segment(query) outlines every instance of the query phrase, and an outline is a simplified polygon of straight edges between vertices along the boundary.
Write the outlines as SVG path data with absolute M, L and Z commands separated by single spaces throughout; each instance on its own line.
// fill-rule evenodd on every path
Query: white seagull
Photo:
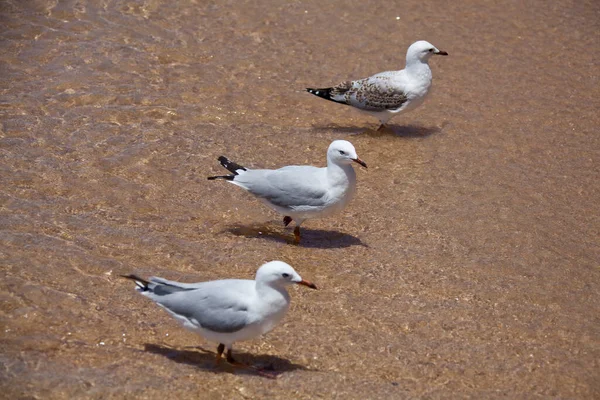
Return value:
M 357 156 L 355 148 L 350 142 L 343 140 L 336 140 L 331 143 L 327 152 L 327 167 L 321 168 L 310 166 L 287 166 L 276 170 L 262 169 L 248 169 L 221 156 L 218 160 L 232 175 L 207 177 L 209 180 L 224 179 L 248 191 L 260 199 L 268 206 L 277 212 L 284 215 L 283 221 L 286 226 L 293 220 L 297 221 L 294 231 L 296 244 L 300 242 L 300 225 L 307 219 L 325 217 L 340 211 L 347 205 L 354 195 L 356 187 L 356 174 L 351 164 L 355 162 L 366 168 L 367 164 Z
M 145 280 L 135 275 L 120 275 L 125 278 L 135 280 L 136 290 L 162 307 L 186 328 L 199 334 L 206 339 L 219 343 L 217 350 L 216 363 L 219 363 L 223 353 L 227 348 L 226 360 L 233 365 L 243 366 L 232 357 L 232 346 L 234 342 L 246 340 L 265 334 L 274 328 L 289 310 L 290 298 L 285 286 L 297 284 L 316 289 L 314 284 L 304 280 L 300 276 L 290 265 L 281 261 L 272 261 L 263 265 L 258 269 L 254 280 L 236 279 L 219 280 L 195 283 L 182 283 L 155 277 Z
M 406 65 L 403 70 L 382 72 L 367 78 L 353 81 L 346 81 L 332 87 L 319 89 L 307 88 L 308 92 L 322 98 L 339 103 L 349 105 L 378 118 L 381 123 L 380 130 L 395 115 L 414 109 L 424 101 L 430 89 L 432 82 L 432 73 L 428 64 L 429 58 L 433 55 L 448 55 L 448 53 L 440 50 L 427 41 L 417 41 L 408 48 L 406 56 Z

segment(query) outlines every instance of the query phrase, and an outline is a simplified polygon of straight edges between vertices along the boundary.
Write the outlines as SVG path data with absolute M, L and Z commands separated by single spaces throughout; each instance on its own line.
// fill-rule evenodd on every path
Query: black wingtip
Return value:
M 126 279 L 133 280 L 136 284 L 139 287 L 144 290 L 148 290 L 148 286 L 150 282 L 138 276 L 133 274 L 128 274 L 130 275 L 118 275 L 121 277 Z
M 331 100 L 331 88 L 306 88 L 307 92 L 316 96 L 329 100 Z
M 220 156 L 218 159 L 222 166 L 232 173 L 232 174 L 236 175 L 240 174 L 237 172 L 241 170 L 243 171 L 247 171 L 247 169 L 243 166 L 232 161 L 231 161 L 224 156 Z
M 345 101 L 337 100 L 333 98 L 332 98 L 331 94 L 334 89 L 335 88 L 329 87 L 331 88 L 306 88 L 307 92 L 321 98 L 340 104 L 346 104 Z M 339 91 L 340 90 L 337 86 L 334 90 Z

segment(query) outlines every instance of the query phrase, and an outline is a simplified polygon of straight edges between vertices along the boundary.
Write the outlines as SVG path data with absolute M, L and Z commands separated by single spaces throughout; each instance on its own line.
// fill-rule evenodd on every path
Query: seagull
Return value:
M 296 223 L 294 233 L 296 245 L 300 240 L 300 226 L 306 219 L 326 217 L 340 211 L 347 205 L 354 195 L 356 187 L 356 175 L 351 163 L 357 163 L 367 169 L 367 164 L 357 156 L 355 148 L 350 142 L 343 140 L 336 140 L 331 143 L 327 152 L 327 167 L 321 168 L 310 166 L 287 166 L 276 170 L 262 169 L 249 169 L 231 161 L 223 156 L 217 158 L 221 165 L 231 172 L 231 175 L 217 176 L 208 177 L 209 180 L 222 179 L 241 187 L 254 195 L 264 202 L 267 206 L 279 213 L 284 215 L 283 221 L 285 226 L 289 225 L 293 219 Z
M 414 43 L 408 48 L 406 58 L 406 65 L 403 70 L 382 72 L 367 78 L 353 81 L 345 81 L 333 87 L 319 89 L 307 88 L 308 92 L 322 98 L 335 102 L 352 106 L 378 118 L 381 124 L 380 129 L 384 128 L 385 124 L 395 115 L 412 110 L 421 104 L 425 100 L 432 83 L 432 73 L 428 64 L 429 58 L 433 55 L 448 56 L 447 52 L 439 50 L 429 42 L 420 40 Z
M 233 342 L 248 340 L 271 331 L 281 320 L 289 309 L 290 297 L 286 289 L 291 284 L 303 285 L 313 289 L 318 289 L 313 283 L 306 281 L 287 263 L 280 261 L 272 261 L 263 265 L 258 269 L 254 280 L 238 279 L 219 280 L 195 283 L 184 283 L 168 280 L 158 277 L 152 277 L 146 280 L 134 275 L 121 275 L 121 277 L 135 281 L 137 291 L 152 300 L 164 309 L 186 328 L 199 334 L 206 339 L 219 343 L 217 348 L 216 365 L 220 361 L 226 348 L 226 361 L 235 366 L 248 367 L 234 360 L 232 353 Z

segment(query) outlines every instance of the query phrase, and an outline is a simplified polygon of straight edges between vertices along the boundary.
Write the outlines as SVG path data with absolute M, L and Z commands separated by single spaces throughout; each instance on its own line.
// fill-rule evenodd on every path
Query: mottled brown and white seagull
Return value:
M 433 55 L 448 55 L 448 53 L 440 50 L 427 41 L 417 41 L 410 46 L 407 51 L 405 69 L 398 71 L 388 71 L 379 73 L 367 78 L 353 81 L 345 81 L 333 87 L 317 89 L 307 88 L 308 92 L 322 98 L 339 103 L 349 105 L 378 118 L 381 124 L 380 129 L 393 117 L 401 113 L 409 111 L 423 103 L 431 87 L 432 81 L 432 73 L 428 64 L 429 58 Z

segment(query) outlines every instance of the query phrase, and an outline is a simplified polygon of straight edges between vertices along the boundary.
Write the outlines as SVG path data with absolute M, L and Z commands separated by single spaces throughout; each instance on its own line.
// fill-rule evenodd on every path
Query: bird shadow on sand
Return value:
M 336 231 L 313 229 L 301 227 L 301 240 L 297 246 L 307 248 L 342 248 L 354 246 L 369 247 L 358 238 L 354 236 Z M 227 227 L 225 231 L 237 236 L 241 236 L 249 238 L 257 238 L 289 244 L 294 244 L 294 236 L 290 229 L 271 223 L 261 223 L 263 224 L 243 225 L 232 225 Z
M 429 127 L 413 125 L 387 125 L 383 128 L 379 130 L 377 124 L 370 127 L 368 127 L 329 125 L 317 126 L 313 125 L 313 129 L 321 130 L 351 133 L 351 136 L 360 135 L 366 135 L 374 137 L 383 136 L 394 136 L 400 138 L 424 138 L 438 133 L 442 130 L 440 127 L 434 126 Z
M 247 368 L 234 367 L 228 364 L 223 357 L 220 364 L 216 366 L 216 352 L 204 348 L 200 346 L 191 346 L 180 349 L 162 345 L 146 343 L 144 351 L 160 355 L 178 363 L 190 365 L 209 372 L 218 373 L 238 373 L 259 376 L 264 376 L 264 373 L 268 373 L 272 377 L 276 377 L 286 372 L 297 370 L 303 370 L 307 371 L 312 370 L 298 364 L 295 364 L 286 359 L 271 355 L 257 355 L 241 352 L 234 352 L 234 356 L 237 361 L 251 366 Z
M 425 138 L 432 135 L 437 134 L 441 132 L 441 128 L 436 126 L 427 127 L 423 126 L 411 125 L 389 125 L 380 130 L 370 130 L 364 133 L 374 136 L 381 135 L 392 135 L 401 138 Z
M 312 128 L 313 130 L 322 131 L 333 131 L 343 133 L 347 133 L 353 135 L 362 133 L 370 129 L 369 125 L 361 126 L 351 126 L 334 124 L 322 125 L 314 125 L 313 123 Z M 371 129 L 377 129 L 377 126 Z

